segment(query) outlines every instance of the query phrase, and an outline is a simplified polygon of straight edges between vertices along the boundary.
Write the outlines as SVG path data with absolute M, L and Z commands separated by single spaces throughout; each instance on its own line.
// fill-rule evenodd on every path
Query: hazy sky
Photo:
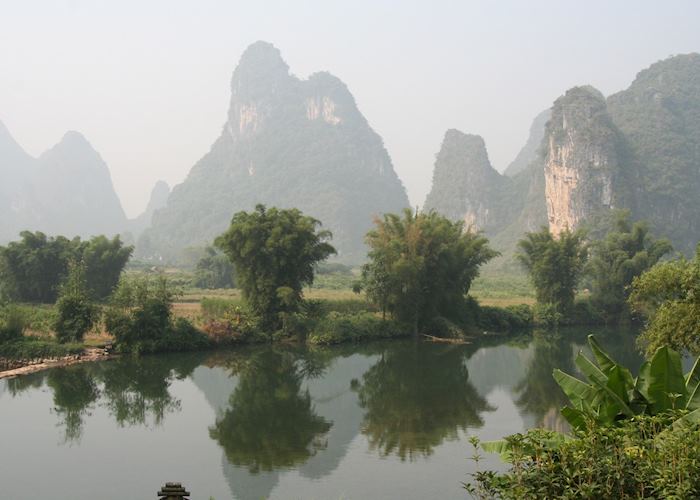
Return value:
M 345 81 L 371 125 L 383 138 L 413 205 L 422 204 L 431 182 L 434 157 L 448 127 L 484 136 L 493 166 L 502 171 L 524 143 L 532 118 L 572 85 L 592 84 L 607 95 L 627 87 L 639 70 L 672 54 L 700 51 L 700 1 L 564 1 L 401 1 L 359 0 L 347 1 L 83 0 L 0 0 L 0 119 L 28 152 L 36 156 L 56 143 L 68 129 L 82 132 L 110 165 L 115 187 L 130 217 L 144 209 L 150 189 L 158 178 L 177 184 L 213 143 L 226 119 L 231 74 L 245 46 L 260 39 L 275 43 L 295 75 L 304 78 L 318 70 L 328 70 Z

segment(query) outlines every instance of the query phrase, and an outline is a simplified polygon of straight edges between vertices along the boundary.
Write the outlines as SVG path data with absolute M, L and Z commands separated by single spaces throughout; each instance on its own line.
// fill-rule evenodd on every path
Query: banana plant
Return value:
M 643 414 L 654 415 L 675 409 L 683 409 L 691 412 L 685 417 L 686 421 L 700 420 L 700 357 L 687 375 L 683 375 L 680 354 L 668 347 L 662 347 L 657 350 L 651 359 L 643 364 L 637 378 L 633 378 L 629 370 L 615 362 L 600 346 L 592 334 L 587 337 L 595 360 L 591 360 L 580 351 L 575 361 L 578 368 L 585 377 L 586 382 L 559 370 L 554 370 L 553 376 L 571 402 L 571 406 L 564 407 L 561 411 L 566 420 L 576 429 L 583 428 L 588 420 L 592 420 L 601 425 L 613 425 L 618 421 Z
M 573 428 L 583 430 L 592 421 L 602 426 L 613 426 L 618 422 L 639 415 L 656 415 L 665 411 L 682 409 L 688 412 L 672 424 L 673 429 L 700 423 L 700 358 L 698 358 L 689 373 L 683 376 L 680 354 L 669 347 L 660 347 L 651 359 L 642 365 L 638 377 L 634 378 L 629 370 L 615 362 L 600 346 L 593 335 L 588 335 L 588 341 L 595 360 L 589 359 L 580 351 L 575 360 L 576 366 L 585 377 L 585 381 L 557 369 L 553 371 L 553 376 L 572 404 L 561 409 L 561 413 Z M 515 448 L 513 439 L 506 439 L 480 443 L 485 451 L 499 453 L 504 460 L 508 461 Z M 555 448 L 570 437 L 554 433 L 547 442 L 550 447 Z M 532 450 L 520 449 L 526 454 Z

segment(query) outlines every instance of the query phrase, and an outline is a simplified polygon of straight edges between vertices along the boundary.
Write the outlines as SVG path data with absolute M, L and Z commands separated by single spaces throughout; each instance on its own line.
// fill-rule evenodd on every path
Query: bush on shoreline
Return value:
M 371 313 L 364 312 L 347 314 L 336 312 L 331 312 L 316 322 L 311 333 L 307 337 L 307 342 L 312 345 L 329 345 L 347 342 L 357 342 L 375 339 L 397 338 L 409 336 L 413 333 L 410 328 L 391 320 L 384 320 Z
M 511 499 L 532 498 L 699 498 L 700 488 L 700 426 L 671 427 L 672 422 L 677 421 L 684 412 L 677 411 L 655 416 L 638 416 L 620 423 L 617 427 L 599 426 L 592 422 L 584 429 L 574 431 L 573 436 L 565 438 L 555 432 L 538 429 L 507 437 L 512 451 L 510 458 L 511 466 L 508 472 L 479 471 L 473 474 L 474 483 L 463 485 L 473 496 L 480 499 L 493 498 Z M 479 445 L 478 440 L 472 440 L 475 446 Z

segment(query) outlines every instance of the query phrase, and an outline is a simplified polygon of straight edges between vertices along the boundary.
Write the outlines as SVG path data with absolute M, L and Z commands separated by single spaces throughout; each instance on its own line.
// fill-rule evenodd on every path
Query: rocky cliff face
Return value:
M 625 206 L 623 194 L 626 176 L 621 147 L 622 138 L 607 112 L 605 98 L 597 91 L 589 87 L 575 87 L 555 101 L 545 135 L 546 154 L 544 163 L 545 193 L 550 230 L 556 235 L 567 228 L 573 230 L 596 211 Z
M 234 213 L 241 210 L 250 210 L 258 203 L 285 208 L 296 207 L 322 221 L 334 233 L 333 243 L 339 251 L 339 259 L 349 262 L 359 262 L 365 257 L 364 234 L 371 226 L 373 216 L 400 210 L 409 205 L 405 191 L 394 171 L 392 163 L 380 137 L 372 130 L 358 109 L 347 87 L 337 78 L 327 73 L 316 73 L 305 81 L 291 75 L 277 48 L 265 42 L 257 42 L 246 50 L 234 72 L 231 87 L 232 96 L 227 121 L 210 151 L 193 167 L 185 181 L 174 188 L 165 208 L 155 213 L 152 227 L 143 234 L 136 251 L 142 256 L 174 259 L 182 248 L 209 243 L 227 227 Z
M 451 129 L 446 133 L 434 167 L 432 188 L 425 201 L 424 210 L 434 210 L 451 219 L 464 221 L 465 227 L 494 233 L 508 220 L 509 208 L 504 199 L 504 195 L 511 183 L 510 179 L 501 175 L 491 166 L 484 141 L 480 136 L 465 134 L 457 130 Z
M 0 242 L 6 242 L 17 238 L 20 231 L 27 230 L 44 232 L 48 234 L 86 237 L 99 234 L 113 235 L 123 231 L 126 226 L 126 218 L 112 184 L 109 169 L 100 156 L 82 135 L 76 132 L 68 132 L 59 143 L 36 159 L 26 154 L 12 138 L 4 127 L 0 125 Z
M 670 238 L 676 248 L 691 254 L 700 238 L 700 54 L 689 54 L 672 57 L 654 64 L 639 73 L 628 89 L 608 97 L 608 109 L 614 122 L 624 134 L 633 157 L 629 162 L 635 164 L 639 176 L 640 198 L 636 213 L 638 217 L 650 220 L 656 233 Z

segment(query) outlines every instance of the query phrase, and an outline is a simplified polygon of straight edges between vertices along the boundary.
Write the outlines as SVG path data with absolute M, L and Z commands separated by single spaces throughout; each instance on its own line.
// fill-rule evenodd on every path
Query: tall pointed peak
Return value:
M 283 59 L 279 50 L 268 42 L 258 41 L 249 46 L 244 52 L 233 74 L 232 83 L 232 98 L 234 102 L 253 101 L 266 96 L 282 82 L 290 80 L 289 67 Z

